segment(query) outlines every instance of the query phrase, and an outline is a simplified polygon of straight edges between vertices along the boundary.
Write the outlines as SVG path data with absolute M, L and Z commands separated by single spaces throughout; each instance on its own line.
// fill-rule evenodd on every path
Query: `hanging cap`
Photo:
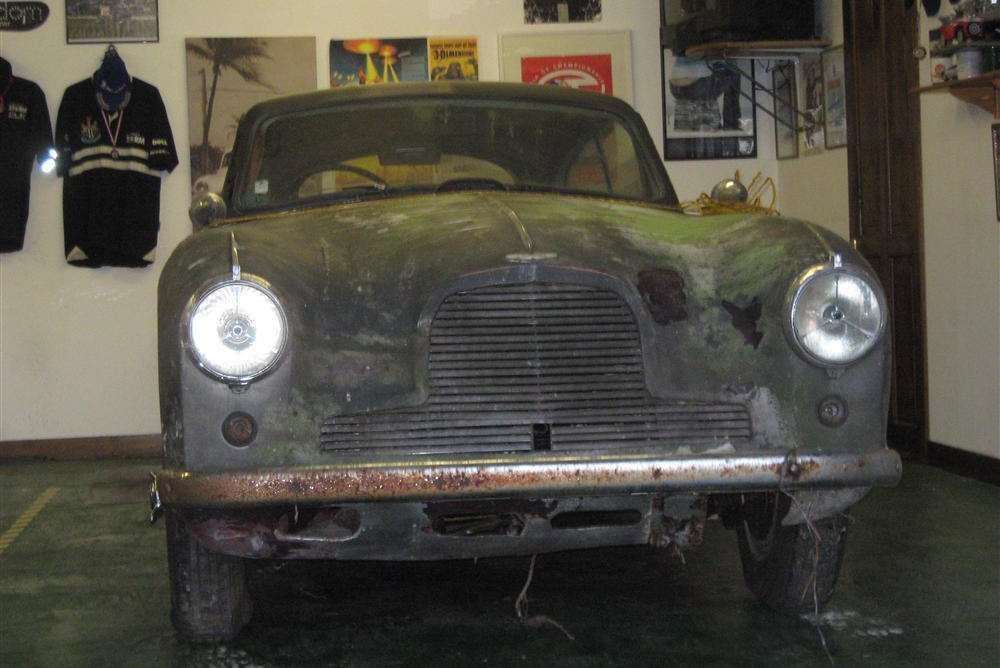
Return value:
M 124 62 L 113 47 L 109 47 L 99 69 L 94 73 L 93 80 L 97 93 L 99 105 L 108 110 L 116 110 L 127 105 L 130 97 L 130 90 L 131 80 Z

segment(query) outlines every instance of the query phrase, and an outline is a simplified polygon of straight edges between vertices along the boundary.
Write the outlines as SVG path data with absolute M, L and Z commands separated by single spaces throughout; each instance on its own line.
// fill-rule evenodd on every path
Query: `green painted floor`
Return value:
M 309 665 L 364 666 L 538 665 L 553 666 L 655 665 L 830 665 L 811 621 L 774 615 L 754 602 L 742 585 L 734 535 L 710 522 L 703 547 L 687 554 L 686 564 L 666 552 L 629 548 L 539 556 L 529 596 L 529 614 L 550 616 L 576 637 L 572 642 L 554 628 L 527 628 L 515 620 L 514 601 L 527 573 L 528 558 L 418 564 L 260 563 L 251 574 L 256 607 L 254 620 L 240 639 L 227 645 L 197 646 L 180 642 L 171 630 L 162 522 L 151 529 L 145 522 L 145 474 L 154 464 L 137 462 L 13 463 L 0 467 L 0 535 L 49 487 L 59 488 L 56 495 L 0 556 L 0 666 L 256 666 Z M 900 487 L 876 491 L 855 508 L 841 586 L 819 622 L 835 665 L 1000 665 L 1000 489 L 920 465 L 907 465 Z

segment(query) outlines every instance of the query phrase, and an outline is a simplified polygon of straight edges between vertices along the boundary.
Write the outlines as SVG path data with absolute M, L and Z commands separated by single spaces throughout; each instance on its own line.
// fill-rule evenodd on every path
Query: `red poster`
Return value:
M 612 78 L 612 60 L 610 54 L 594 54 L 590 55 L 523 57 L 521 61 L 521 80 L 526 83 L 566 86 L 583 90 L 613 95 Z

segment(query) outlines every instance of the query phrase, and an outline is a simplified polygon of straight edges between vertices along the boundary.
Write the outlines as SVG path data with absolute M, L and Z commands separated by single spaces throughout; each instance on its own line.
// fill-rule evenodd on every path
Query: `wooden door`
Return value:
M 918 86 L 918 60 L 914 57 L 919 23 L 916 3 L 899 0 L 844 0 L 845 69 L 847 78 L 849 183 L 851 191 L 851 232 L 853 240 L 878 273 L 887 292 L 891 312 L 894 357 L 889 422 L 889 441 L 896 447 L 924 454 L 927 436 L 927 404 L 923 283 L 921 164 L 919 96 L 910 92 Z

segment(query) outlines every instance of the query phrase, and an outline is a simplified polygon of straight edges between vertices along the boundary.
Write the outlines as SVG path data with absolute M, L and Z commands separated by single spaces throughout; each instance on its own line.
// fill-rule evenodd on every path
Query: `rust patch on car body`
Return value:
M 755 296 L 746 307 L 740 307 L 733 303 L 726 300 L 722 300 L 722 305 L 731 318 L 733 326 L 744 336 L 745 343 L 757 349 L 764 335 L 757 328 L 757 322 L 761 316 L 762 310 L 760 299 Z
M 639 270 L 637 288 L 654 321 L 659 324 L 666 324 L 686 320 L 688 316 L 686 307 L 685 282 L 683 276 L 673 269 L 659 268 Z

